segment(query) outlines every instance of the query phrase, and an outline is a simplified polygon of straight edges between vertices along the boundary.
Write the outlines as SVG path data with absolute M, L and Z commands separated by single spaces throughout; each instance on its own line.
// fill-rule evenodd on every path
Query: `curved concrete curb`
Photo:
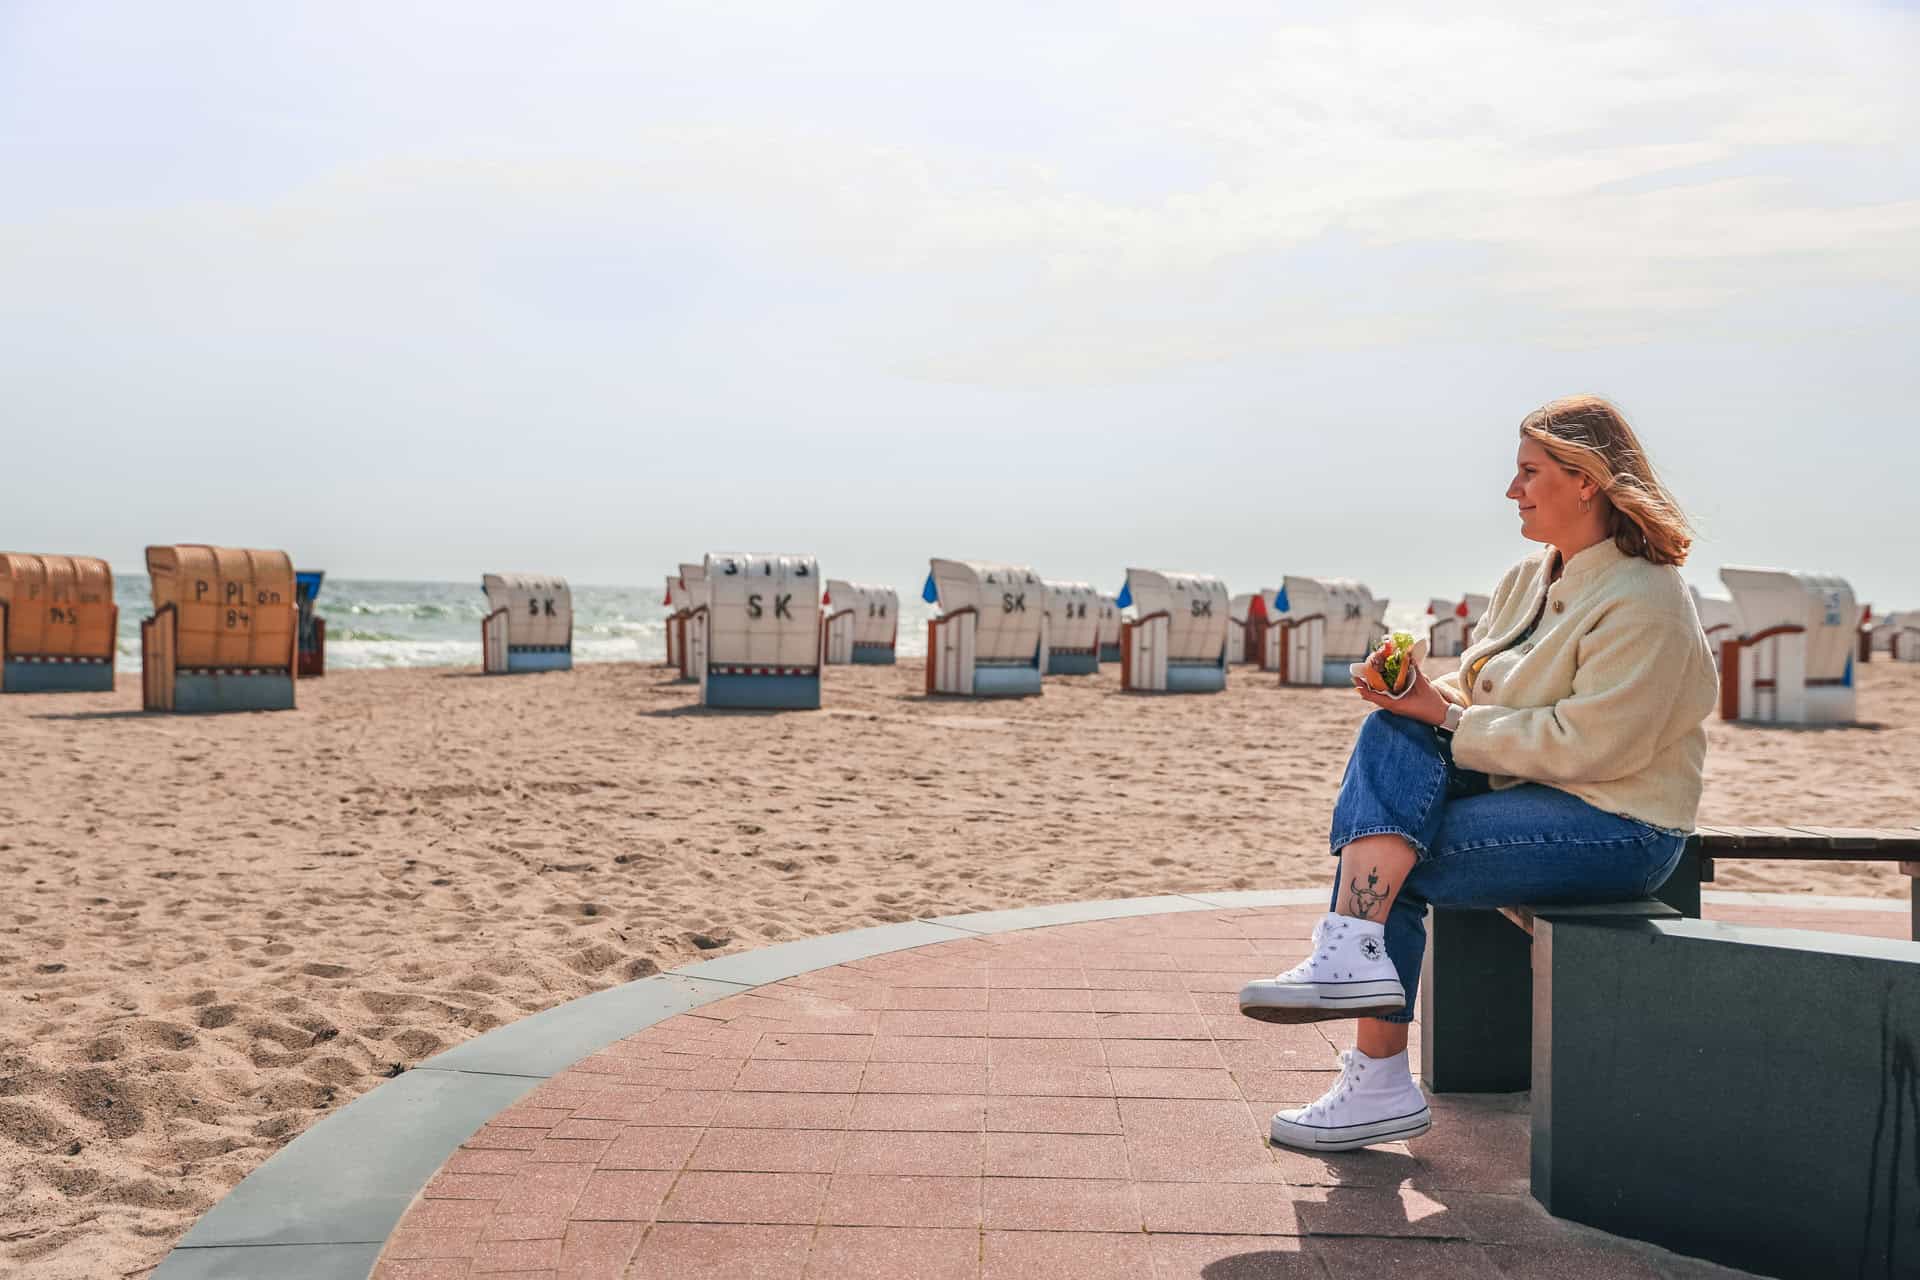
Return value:
M 197 1221 L 151 1275 L 156 1280 L 367 1280 L 387 1238 L 417 1195 L 469 1136 L 540 1083 L 602 1048 L 667 1018 L 765 984 L 867 957 L 975 936 L 1065 924 L 1188 911 L 1324 904 L 1327 888 L 1172 895 L 1061 904 L 934 918 L 804 939 L 702 962 L 576 999 L 474 1038 L 434 1057 L 324 1118 L 256 1169 Z

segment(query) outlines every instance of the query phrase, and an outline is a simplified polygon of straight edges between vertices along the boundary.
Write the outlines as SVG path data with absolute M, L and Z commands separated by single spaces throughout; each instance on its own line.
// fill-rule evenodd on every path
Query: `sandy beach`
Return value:
M 0 1272 L 56 1279 L 143 1276 L 203 1209 L 317 1118 L 444 1047 L 556 1003 L 701 956 L 919 915 L 1183 890 L 1320 885 L 1327 879 L 1326 818 L 1363 702 L 1341 690 L 1286 690 L 1242 668 L 1221 696 L 1121 697 L 1116 674 L 1050 682 L 1042 699 L 987 704 L 923 698 L 919 663 L 831 670 L 820 713 L 707 713 L 660 667 L 598 664 L 562 674 L 498 679 L 452 669 L 341 673 L 300 685 L 298 712 L 197 718 L 141 715 L 134 677 L 112 694 L 0 698 L 6 774 L 0 802 L 0 1114 Z M 1861 670 L 1859 727 L 1771 731 L 1712 723 L 1703 823 L 1914 825 L 1913 772 L 1920 759 L 1920 666 L 1875 662 Z M 1905 896 L 1907 882 L 1885 865 L 1722 862 L 1716 888 Z

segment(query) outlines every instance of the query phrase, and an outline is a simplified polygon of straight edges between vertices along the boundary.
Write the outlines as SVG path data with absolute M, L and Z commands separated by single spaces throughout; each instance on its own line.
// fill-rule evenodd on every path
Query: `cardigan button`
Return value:
M 1553 605 L 1553 608 L 1556 613 L 1560 613 L 1564 611 L 1564 601 L 1556 600 Z
M 1494 686 L 1492 680 L 1487 680 L 1483 682 L 1482 687 L 1483 691 L 1489 693 L 1493 691 Z

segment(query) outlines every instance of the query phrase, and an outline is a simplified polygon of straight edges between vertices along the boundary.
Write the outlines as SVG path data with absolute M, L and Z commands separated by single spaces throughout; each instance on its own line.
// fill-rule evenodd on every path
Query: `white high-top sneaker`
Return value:
M 1251 981 L 1240 990 L 1239 1003 L 1242 1014 L 1267 1022 L 1292 1023 L 1387 1014 L 1405 1008 L 1405 989 L 1386 952 L 1383 924 L 1328 912 L 1314 928 L 1309 958 L 1275 978 Z
M 1413 1138 L 1431 1129 L 1431 1115 L 1426 1097 L 1411 1077 L 1406 1051 L 1386 1059 L 1371 1059 L 1355 1048 L 1341 1052 L 1342 1071 L 1334 1085 L 1318 1099 L 1304 1107 L 1280 1111 L 1271 1119 L 1270 1138 L 1276 1144 L 1309 1151 L 1346 1151 L 1378 1143 Z

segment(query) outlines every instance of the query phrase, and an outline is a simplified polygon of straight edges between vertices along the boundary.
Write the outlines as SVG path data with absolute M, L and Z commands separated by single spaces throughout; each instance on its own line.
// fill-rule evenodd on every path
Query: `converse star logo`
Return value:
M 1360 941 L 1360 949 L 1364 957 L 1371 961 L 1376 961 L 1381 958 L 1383 951 L 1382 943 L 1377 939 L 1367 938 Z

